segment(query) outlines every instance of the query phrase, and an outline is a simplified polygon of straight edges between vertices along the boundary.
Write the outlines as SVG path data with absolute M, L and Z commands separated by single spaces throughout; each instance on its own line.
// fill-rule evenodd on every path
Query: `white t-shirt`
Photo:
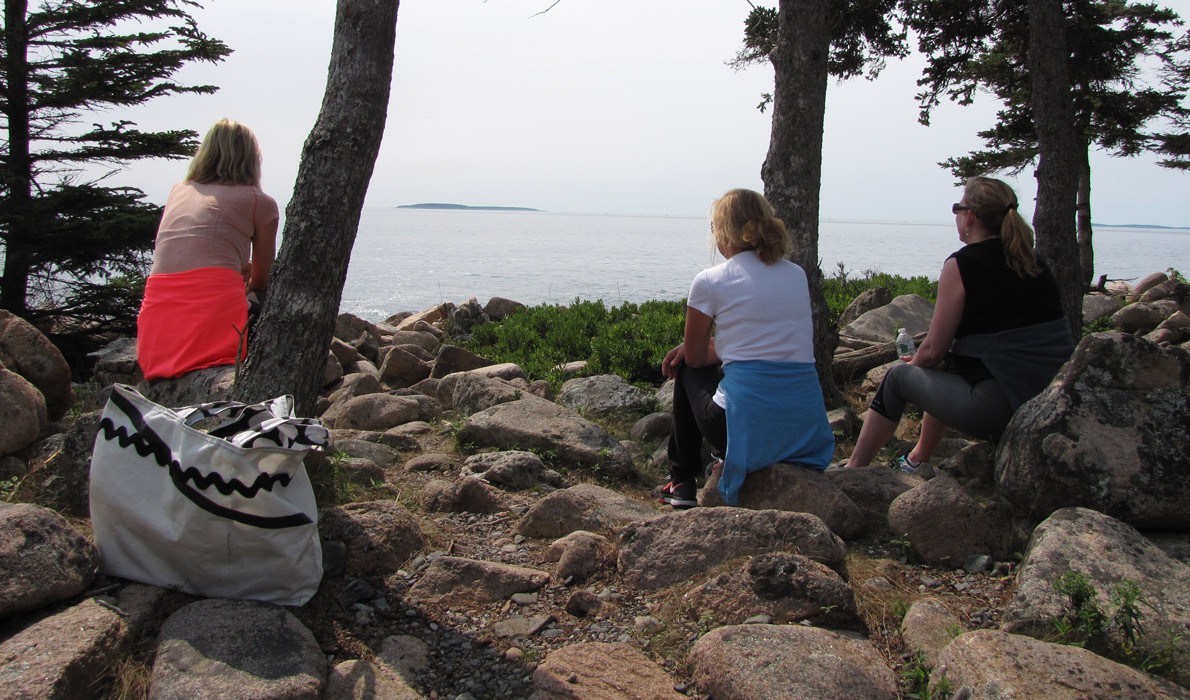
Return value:
M 766 265 L 754 251 L 743 251 L 716 266 L 702 271 L 694 278 L 687 300 L 688 305 L 712 318 L 715 324 L 714 335 L 716 352 L 724 363 L 748 360 L 813 363 L 813 328 L 807 278 L 801 267 L 785 259 Z

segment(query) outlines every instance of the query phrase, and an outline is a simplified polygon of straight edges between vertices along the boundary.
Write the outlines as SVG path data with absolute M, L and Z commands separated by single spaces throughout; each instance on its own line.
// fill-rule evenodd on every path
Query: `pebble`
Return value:
M 636 616 L 634 619 L 634 627 L 639 631 L 646 633 L 654 633 L 664 629 L 665 626 L 663 622 L 652 616 Z
M 772 619 L 770 615 L 764 614 L 758 614 L 745 619 L 743 624 L 771 624 Z
M 366 581 L 362 579 L 353 579 L 338 593 L 338 599 L 343 606 L 350 608 L 355 604 L 372 597 L 376 593 L 372 586 Z
M 509 543 L 501 547 L 501 551 L 506 554 L 511 553 L 516 553 L 519 549 L 519 545 Z
M 511 597 L 512 603 L 523 606 L 536 604 L 539 599 L 538 593 L 514 593 Z

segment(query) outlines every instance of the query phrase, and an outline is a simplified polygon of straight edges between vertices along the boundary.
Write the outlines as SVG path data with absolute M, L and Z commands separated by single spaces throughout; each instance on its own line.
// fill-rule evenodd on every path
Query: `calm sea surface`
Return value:
M 610 305 L 651 300 L 678 300 L 684 298 L 695 273 L 722 260 L 708 244 L 708 221 L 702 217 L 629 216 L 550 213 L 397 209 L 364 209 L 353 252 L 340 309 L 376 321 L 400 311 L 418 311 L 445 301 L 459 303 L 473 296 L 482 303 L 497 295 L 530 305 L 601 299 Z M 854 274 L 870 269 L 908 276 L 923 275 L 936 279 L 944 258 L 960 246 L 953 224 L 827 220 L 821 223 L 819 252 L 824 273 L 831 276 L 841 263 Z M 1107 274 L 1110 279 L 1133 279 L 1171 267 L 1190 273 L 1190 230 L 1100 227 L 1095 230 L 1096 276 Z

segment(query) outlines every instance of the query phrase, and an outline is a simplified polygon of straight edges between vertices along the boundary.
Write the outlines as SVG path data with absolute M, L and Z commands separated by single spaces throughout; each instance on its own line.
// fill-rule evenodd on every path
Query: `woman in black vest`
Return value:
M 967 181 L 962 200 L 952 206 L 962 247 L 946 260 L 939 281 L 937 300 L 927 338 L 909 363 L 895 366 L 887 373 L 871 403 L 848 467 L 866 466 L 892 436 L 908 402 L 924 410 L 920 437 L 913 449 L 898 459 L 894 465 L 910 473 L 927 461 L 948 426 L 979 439 L 997 441 L 1016 409 L 1046 386 L 1074 350 L 1068 325 L 1062 310 L 1056 280 L 1034 254 L 1032 230 L 1019 213 L 1016 195 L 1006 183 L 992 178 L 974 177 Z

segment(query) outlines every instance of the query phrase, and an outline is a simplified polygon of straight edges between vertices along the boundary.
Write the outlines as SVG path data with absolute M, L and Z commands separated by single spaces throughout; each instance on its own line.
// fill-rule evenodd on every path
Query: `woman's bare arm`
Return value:
M 914 356 L 911 364 L 929 368 L 940 364 L 950 347 L 961 319 L 965 300 L 965 292 L 956 259 L 951 258 L 945 262 L 939 281 L 938 293 L 932 320 L 926 338 Z
M 713 319 L 705 314 L 691 307 L 687 307 L 684 338 L 685 354 L 685 361 L 687 365 L 698 368 L 718 364 L 719 361 L 711 334 Z
M 255 231 L 252 243 L 251 275 L 248 284 L 248 291 L 255 289 L 267 289 L 269 285 L 269 278 L 275 257 L 275 249 L 278 221 L 274 220 L 269 224 Z

